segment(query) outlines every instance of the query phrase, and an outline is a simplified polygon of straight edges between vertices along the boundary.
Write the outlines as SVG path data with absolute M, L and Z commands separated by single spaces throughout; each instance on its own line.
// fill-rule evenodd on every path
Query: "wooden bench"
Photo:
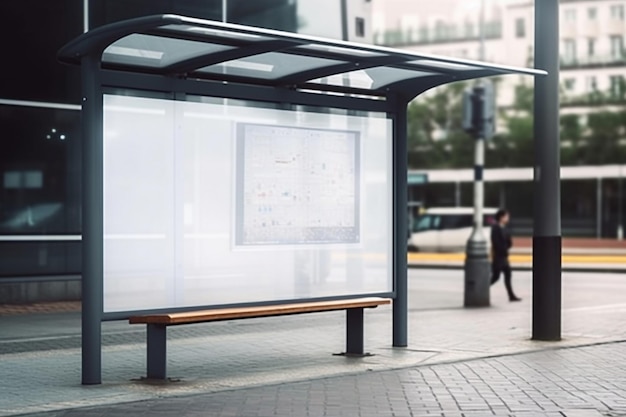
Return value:
M 166 379 L 166 330 L 167 326 L 228 320 L 232 320 L 319 312 L 343 310 L 347 310 L 346 335 L 346 354 L 353 355 L 364 355 L 364 349 L 364 308 L 374 308 L 380 305 L 390 304 L 391 300 L 387 298 L 369 297 L 343 300 L 321 301 L 294 303 L 287 304 L 218 309 L 173 313 L 162 313 L 129 317 L 129 324 L 147 324 L 147 378 L 152 379 Z

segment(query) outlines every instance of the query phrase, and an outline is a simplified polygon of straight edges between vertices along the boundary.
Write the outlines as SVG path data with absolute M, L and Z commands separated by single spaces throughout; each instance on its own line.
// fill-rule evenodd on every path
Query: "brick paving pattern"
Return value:
M 52 302 L 44 303 L 22 304 L 0 304 L 0 316 L 16 315 L 23 314 L 49 313 L 72 312 L 81 312 L 81 307 L 80 302 L 76 301 L 69 301 L 65 302 Z
M 437 416 L 454 417 L 511 416 L 521 417 L 550 416 L 561 417 L 626 416 L 626 343 L 614 343 L 578 348 L 551 350 L 533 353 L 390 371 L 368 372 L 344 376 L 198 395 L 31 415 L 39 417 L 63 417 L 96 416 L 102 417 L 133 416 L 174 416 L 178 417 L 215 416 L 274 416 L 297 417 L 301 416 L 376 417 L 392 416 L 429 417 Z

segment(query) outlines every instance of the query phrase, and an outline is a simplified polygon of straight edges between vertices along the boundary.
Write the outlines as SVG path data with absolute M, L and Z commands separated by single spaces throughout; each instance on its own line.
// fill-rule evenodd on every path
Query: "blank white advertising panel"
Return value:
M 212 103 L 104 95 L 104 312 L 117 312 L 177 307 L 208 306 L 392 292 L 392 121 L 380 116 L 355 116 L 257 107 L 251 102 Z

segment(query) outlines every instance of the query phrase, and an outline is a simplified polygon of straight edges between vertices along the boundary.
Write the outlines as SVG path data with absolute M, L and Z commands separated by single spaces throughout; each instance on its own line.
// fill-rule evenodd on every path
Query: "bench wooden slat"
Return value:
M 249 318 L 294 314 L 317 312 L 342 310 L 354 308 L 372 308 L 382 305 L 390 304 L 392 300 L 385 298 L 371 297 L 357 299 L 322 301 L 277 305 L 219 309 L 176 313 L 169 313 L 134 316 L 129 319 L 130 324 L 156 324 L 171 325 L 206 322 L 223 320 Z

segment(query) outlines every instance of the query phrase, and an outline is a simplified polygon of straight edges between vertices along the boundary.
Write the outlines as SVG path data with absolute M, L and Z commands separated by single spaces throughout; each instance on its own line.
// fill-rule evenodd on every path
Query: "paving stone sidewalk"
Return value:
M 128 403 L 117 405 L 29 415 L 33 417 L 77 417 L 160 416 L 164 417 L 229 416 L 344 416 L 348 417 L 419 416 L 471 417 L 498 416 L 532 417 L 536 416 L 563 417 L 626 416 L 626 343 L 611 343 L 586 347 L 554 350 L 390 371 L 368 372 L 350 375 L 207 394 Z
M 184 326 L 172 329 L 168 336 L 168 372 L 183 382 L 156 387 L 135 381 L 145 373 L 145 329 L 121 322 L 103 323 L 103 385 L 86 387 L 80 385 L 80 317 L 73 312 L 56 315 L 8 316 L 0 319 L 0 417 L 101 406 L 93 415 L 103 415 L 110 407 L 140 401 L 146 407 L 163 398 L 183 415 L 187 399 L 211 396 L 211 402 L 223 404 L 224 410 L 195 408 L 197 415 L 254 415 L 255 411 L 244 407 L 258 395 L 264 398 L 283 398 L 282 389 L 306 390 L 309 415 L 324 415 L 316 406 L 331 403 L 337 393 L 353 407 L 346 411 L 338 405 L 330 407 L 326 415 L 358 415 L 355 398 L 364 398 L 358 403 L 369 404 L 368 396 L 375 397 L 384 415 L 387 396 L 364 394 L 360 387 L 376 383 L 366 378 L 383 378 L 391 391 L 389 398 L 407 403 L 400 394 L 404 391 L 393 383 L 395 375 L 414 375 L 426 369 L 453 369 L 461 363 L 478 359 L 491 361 L 498 357 L 532 351 L 622 341 L 626 340 L 626 303 L 622 300 L 626 289 L 626 274 L 565 274 L 563 282 L 563 341 L 556 343 L 530 341 L 530 273 L 515 273 L 514 280 L 516 291 L 525 301 L 509 304 L 503 284 L 492 288 L 492 307 L 487 309 L 462 309 L 463 281 L 455 271 L 421 271 L 410 271 L 409 349 L 391 349 L 391 307 L 385 306 L 366 313 L 366 348 L 376 356 L 360 359 L 331 356 L 344 348 L 345 313 L 340 312 Z M 580 375 L 589 376 L 608 367 L 599 360 L 594 369 L 595 355 L 587 355 L 591 368 Z M 357 387 L 344 393 L 326 383 L 335 379 Z M 256 415 L 271 415 L 275 412 L 272 403 L 263 403 Z M 606 356 L 620 366 L 624 359 L 619 350 Z M 138 410 L 121 409 L 117 415 L 142 415 L 142 407 Z M 299 413 L 304 394 L 290 395 Z M 598 374 L 599 381 L 614 382 L 613 373 Z M 418 381 L 406 388 L 411 394 L 425 383 Z M 239 400 L 244 408 L 233 410 Z M 491 384 L 494 378 L 485 376 L 486 383 Z M 250 393 L 238 398 L 236 392 Z M 280 407 L 280 415 L 290 415 Z M 370 410 L 365 409 L 360 413 L 367 416 Z M 411 380 L 402 376 L 401 383 Z M 143 415 L 159 415 L 147 411 Z M 597 410 L 610 411 L 608 406 Z M 445 413 L 451 412 L 446 404 Z M 532 376 L 525 379 L 533 383 Z

